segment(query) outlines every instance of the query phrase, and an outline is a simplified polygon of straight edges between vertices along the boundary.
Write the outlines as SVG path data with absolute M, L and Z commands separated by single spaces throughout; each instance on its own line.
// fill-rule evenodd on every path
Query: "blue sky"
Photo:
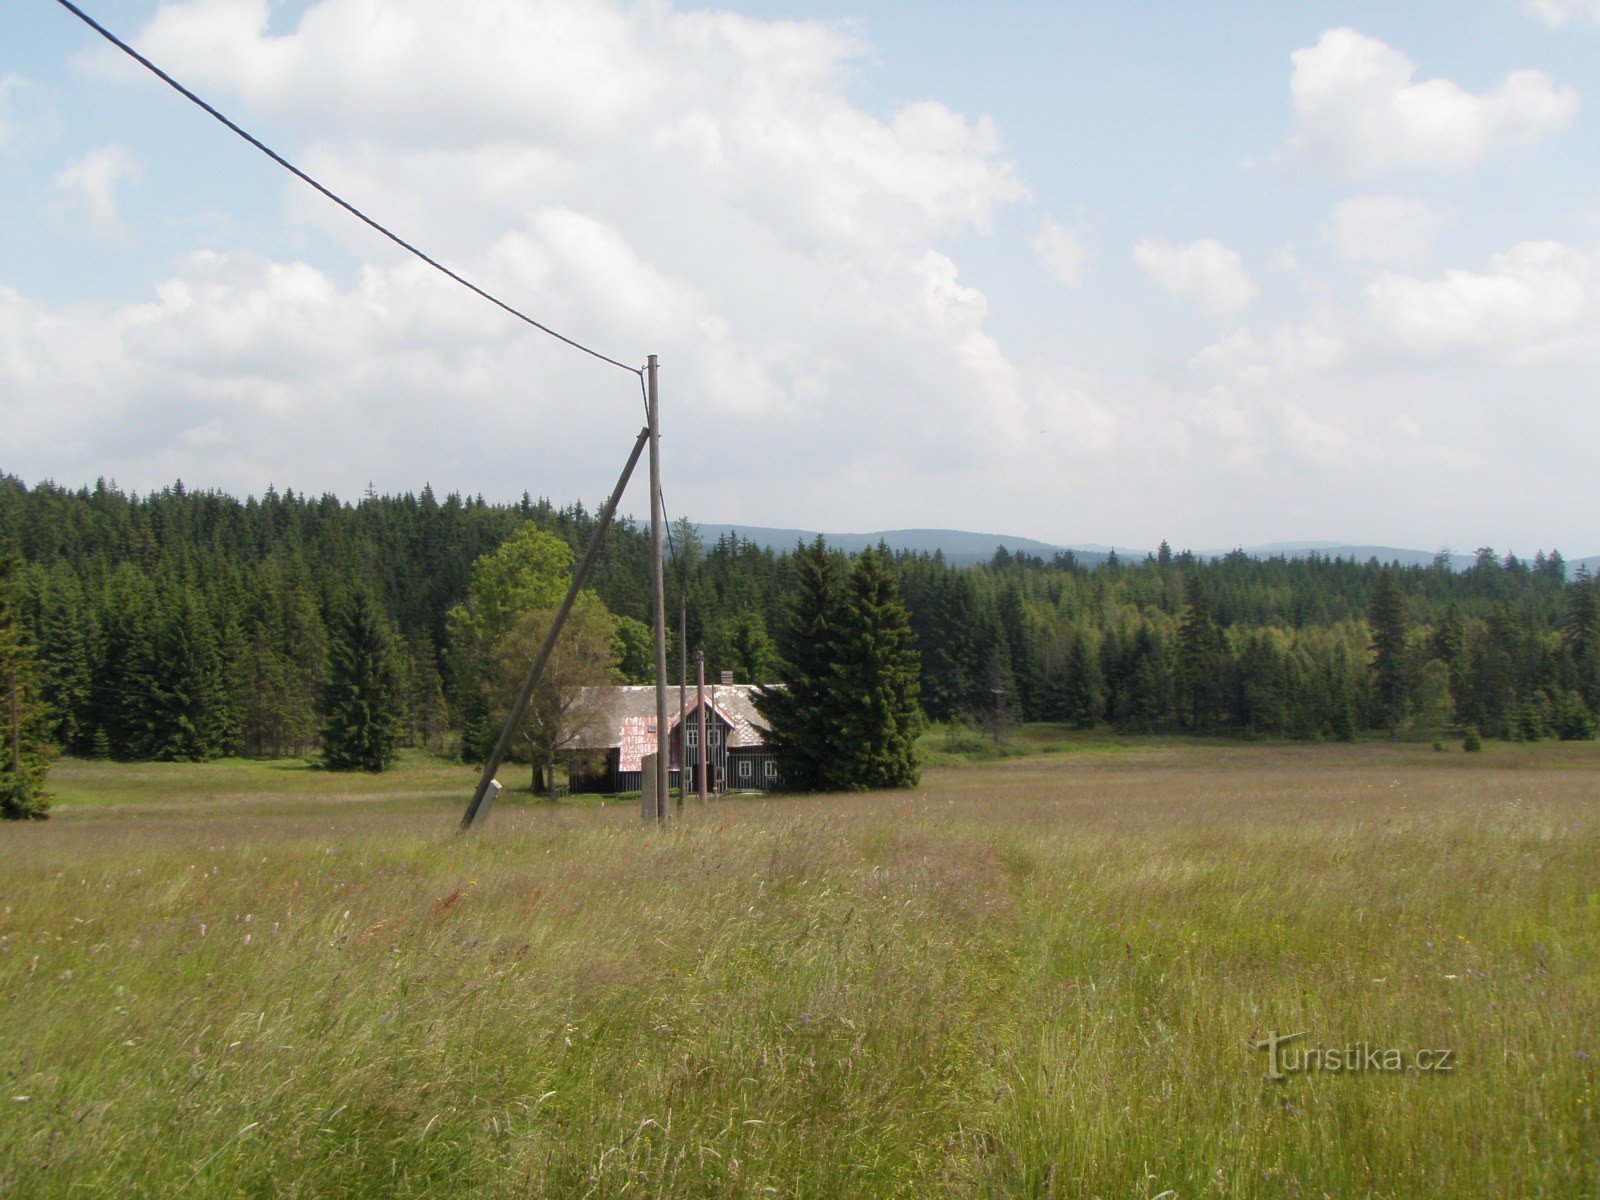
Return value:
M 99 2 L 89 11 L 356 202 L 541 318 L 627 362 L 662 355 L 671 507 L 703 520 L 848 529 L 938 525 L 1001 530 L 1057 541 L 1214 546 L 1307 538 L 1593 554 L 1600 322 L 1600 197 L 1593 78 L 1600 24 L 1590 0 L 1493 0 L 1447 4 L 737 4 L 721 7 L 487 0 L 464 9 L 432 0 Z M 544 341 L 416 267 L 156 83 L 121 65 L 54 2 L 19 0 L 0 38 L 0 470 L 75 484 L 104 475 L 143 489 L 172 480 L 231 489 L 449 489 L 598 500 L 639 415 L 634 381 Z

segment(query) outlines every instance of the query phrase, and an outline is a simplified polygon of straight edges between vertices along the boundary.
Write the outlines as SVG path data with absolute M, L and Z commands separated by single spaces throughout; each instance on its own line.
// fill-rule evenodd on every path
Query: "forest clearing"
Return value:
M 1307 1180 L 1336 1196 L 1584 1195 L 1600 1169 L 1594 1056 L 1600 1053 L 1600 808 L 1593 791 L 1596 743 L 1493 744 L 1475 755 L 1409 744 L 1297 745 L 1079 735 L 1030 727 L 1017 742 L 1053 752 L 927 770 L 915 791 L 719 801 L 662 831 L 641 830 L 637 803 L 544 803 L 507 794 L 484 829 L 455 836 L 472 768 L 412 754 L 385 775 L 328 773 L 299 763 L 57 764 L 55 819 L 0 827 L 6 879 L 0 907 L 0 1195 L 439 1196 L 452 1195 L 1280 1197 Z M 1357 1047 L 1341 1066 L 1324 1048 Z

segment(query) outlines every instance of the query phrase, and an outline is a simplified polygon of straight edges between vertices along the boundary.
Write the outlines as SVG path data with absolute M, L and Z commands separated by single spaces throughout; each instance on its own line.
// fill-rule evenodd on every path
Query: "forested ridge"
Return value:
M 1346 738 L 1368 729 L 1429 736 L 1470 725 L 1493 737 L 1591 737 L 1600 696 L 1600 599 L 1586 574 L 1569 583 L 1559 554 L 1539 555 L 1530 565 L 1484 548 L 1469 571 L 1320 558 L 1197 558 L 1163 548 L 1157 555 L 1085 569 L 1068 553 L 1049 560 L 1000 552 L 985 566 L 953 568 L 936 555 L 884 555 L 915 635 L 922 710 L 934 721 L 992 720 L 998 708 L 1009 719 L 1060 721 L 1083 727 Z M 401 740 L 438 747 L 456 743 L 472 707 L 451 657 L 449 611 L 465 600 L 473 564 L 530 524 L 581 550 L 596 520 L 581 504 L 559 508 L 544 500 L 499 505 L 456 494 L 366 495 L 353 502 L 274 490 L 245 500 L 177 486 L 136 496 L 105 482 L 76 490 L 0 476 L 0 541 L 21 634 L 31 647 L 54 736 L 68 753 L 136 759 L 310 753 L 324 728 L 330 621 L 352 591 L 374 598 L 397 657 Z M 708 670 L 758 682 L 774 679 L 796 558 L 729 537 L 706 545 L 680 520 L 668 569 L 669 615 L 687 592 L 689 646 L 706 649 Z M 611 614 L 641 620 L 648 616 L 648 529 L 626 519 L 614 525 L 590 585 Z

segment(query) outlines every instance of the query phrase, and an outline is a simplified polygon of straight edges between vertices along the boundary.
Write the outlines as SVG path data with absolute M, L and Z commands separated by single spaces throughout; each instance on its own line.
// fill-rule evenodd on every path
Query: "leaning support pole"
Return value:
M 598 525 L 574 573 L 573 579 L 488 760 L 471 801 L 460 823 L 460 832 L 468 832 L 486 811 L 484 799 L 507 752 L 516 727 L 523 716 L 572 607 L 600 550 L 617 506 L 633 471 L 649 439 L 650 431 L 647 427 L 641 430 L 614 489 L 600 513 Z

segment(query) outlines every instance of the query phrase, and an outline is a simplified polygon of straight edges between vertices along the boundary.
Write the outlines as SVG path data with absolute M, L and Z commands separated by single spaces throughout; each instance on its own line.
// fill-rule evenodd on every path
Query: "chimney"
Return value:
M 731 686 L 733 683 L 733 671 L 724 671 L 720 672 L 720 684 L 723 686 Z

